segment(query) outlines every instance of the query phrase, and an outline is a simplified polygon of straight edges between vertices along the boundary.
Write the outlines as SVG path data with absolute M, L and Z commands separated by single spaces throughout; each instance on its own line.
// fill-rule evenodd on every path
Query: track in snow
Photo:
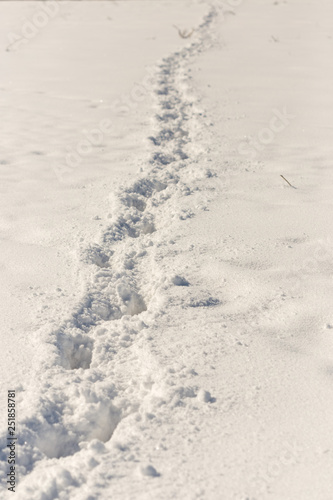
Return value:
M 209 30 L 216 13 L 213 8 L 196 31 L 197 40 L 181 50 L 163 59 L 156 67 L 156 81 L 155 85 L 156 107 L 154 131 L 149 140 L 151 144 L 151 155 L 141 174 L 133 184 L 121 188 L 117 194 L 114 210 L 117 215 L 102 236 L 99 245 L 93 245 L 84 252 L 83 260 L 92 267 L 92 278 L 85 295 L 69 320 L 48 337 L 52 352 L 50 361 L 39 375 L 35 390 L 35 411 L 20 422 L 20 471 L 22 477 L 34 468 L 40 460 L 47 458 L 59 458 L 72 455 L 79 451 L 82 443 L 91 442 L 95 439 L 105 442 L 109 440 L 121 420 L 138 411 L 143 400 L 141 395 L 135 391 L 119 366 L 125 363 L 136 365 L 142 362 L 138 357 L 138 349 L 132 349 L 140 335 L 163 311 L 163 291 L 168 287 L 189 285 L 182 277 L 174 276 L 162 279 L 154 262 L 154 246 L 163 244 L 170 247 L 171 243 L 160 240 L 159 230 L 166 225 L 172 229 L 173 219 L 184 220 L 195 215 L 195 209 L 182 209 L 182 198 L 200 189 L 200 176 L 209 177 L 211 172 L 200 172 L 200 148 L 192 142 L 202 124 L 203 114 L 198 107 L 197 99 L 191 95 L 185 69 L 188 61 L 211 44 Z M 3 459 L 6 455 L 4 436 L 1 445 Z

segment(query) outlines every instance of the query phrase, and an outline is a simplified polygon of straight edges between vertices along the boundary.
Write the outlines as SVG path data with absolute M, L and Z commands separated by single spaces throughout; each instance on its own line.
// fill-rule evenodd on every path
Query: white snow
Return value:
M 1 333 L 1 476 L 4 498 L 11 498 L 7 488 L 7 390 L 17 389 L 17 500 L 153 499 L 330 500 L 332 488 L 332 297 L 331 184 L 332 152 L 332 4 L 326 0 L 319 5 L 313 0 L 119 1 L 106 2 L 0 2 L 2 149 L 0 154 L 1 202 L 0 248 L 2 276 L 0 291 Z

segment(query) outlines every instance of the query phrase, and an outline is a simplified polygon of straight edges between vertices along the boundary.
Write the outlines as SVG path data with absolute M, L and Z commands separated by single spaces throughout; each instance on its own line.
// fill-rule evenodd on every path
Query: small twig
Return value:
M 182 30 L 175 25 L 172 26 L 175 28 L 176 28 L 180 37 L 185 39 L 191 37 L 194 31 L 193 28 L 191 31 L 183 30 Z
M 279 175 L 288 183 L 289 186 L 295 189 L 296 189 L 295 186 L 293 186 L 283 175 Z
M 12 52 L 12 49 L 11 49 L 17 42 L 21 42 L 23 40 L 18 40 L 20 39 L 16 40 L 15 40 L 7 46 L 5 50 L 7 51 L 5 52 Z M 27 39 L 24 38 L 24 42 L 27 42 Z
M 232 15 L 236 15 L 236 13 L 232 10 L 225 10 L 227 11 L 223 11 L 224 16 L 226 14 Z

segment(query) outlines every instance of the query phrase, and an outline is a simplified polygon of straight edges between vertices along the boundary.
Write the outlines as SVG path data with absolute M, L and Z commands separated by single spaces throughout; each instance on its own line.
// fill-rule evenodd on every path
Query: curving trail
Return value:
M 163 259 L 172 253 L 174 228 L 207 207 L 214 187 L 207 194 L 203 182 L 214 176 L 211 170 L 202 168 L 201 162 L 205 151 L 197 142 L 205 132 L 205 118 L 196 96 L 192 94 L 187 66 L 194 57 L 212 45 L 211 28 L 218 11 L 213 7 L 193 35 L 194 41 L 181 50 L 166 57 L 155 66 L 153 133 L 149 138 L 150 155 L 141 169 L 142 173 L 130 184 L 121 186 L 113 198 L 113 219 L 101 237 L 99 245 L 94 244 L 82 252 L 82 262 L 91 268 L 91 279 L 86 288 L 86 293 L 66 322 L 44 336 L 46 360 L 33 383 L 33 391 L 28 396 L 30 409 L 19 422 L 20 487 L 16 498 L 35 499 L 74 498 L 78 487 L 78 498 L 83 498 L 81 489 L 95 465 L 92 455 L 108 453 L 116 457 L 117 445 L 112 445 L 115 433 L 130 433 L 137 420 L 158 413 L 162 403 L 172 407 L 184 399 L 195 397 L 199 389 L 173 387 L 173 375 L 158 365 L 147 344 L 157 323 L 169 306 L 170 294 L 175 287 L 189 286 L 186 279 L 170 268 L 163 269 Z M 207 304 L 200 304 L 193 300 L 189 307 L 216 305 L 219 300 L 209 297 Z M 142 475 L 154 475 L 154 468 L 142 468 Z M 6 456 L 5 440 L 1 439 L 2 459 Z M 191 195 L 195 195 L 196 206 L 185 201 Z
M 104 191 L 92 186 L 85 213 L 90 213 L 99 193 L 108 194 L 100 197 L 99 240 L 83 216 L 81 232 L 73 228 L 72 245 L 80 250 L 80 276 L 86 276 L 83 292 L 74 289 L 65 322 L 46 308 L 41 318 L 49 318 L 28 345 L 40 361 L 38 374 L 17 388 L 19 441 L 19 500 L 173 499 L 190 500 L 331 500 L 333 459 L 332 420 L 332 217 L 332 120 L 327 110 L 333 107 L 331 58 L 333 9 L 331 0 L 298 2 L 293 0 L 191 1 L 189 5 L 208 9 L 193 33 L 184 3 L 166 2 L 122 2 L 118 36 L 140 10 L 146 8 L 145 25 L 138 24 L 142 45 L 137 47 L 132 36 L 129 55 L 142 69 L 142 47 L 150 47 L 154 62 L 161 55 L 155 43 L 155 19 L 161 19 L 161 7 L 175 38 L 160 39 L 174 49 L 154 66 L 153 104 L 139 107 L 119 125 L 125 139 L 105 146 L 123 149 L 119 157 L 106 155 L 112 175 L 117 167 L 129 173 L 140 168 L 140 173 L 113 191 L 111 174 Z M 126 147 L 142 140 L 136 126 L 145 125 L 151 122 L 143 144 L 135 148 L 136 161 L 113 165 L 112 158 L 132 158 Z M 6 440 L 2 435 L 0 474 L 6 476 Z M 185 26 L 170 19 L 182 4 Z M 97 2 L 101 9 L 118 8 L 118 2 Z M 83 8 L 85 19 L 96 10 L 91 1 Z M 93 112 L 107 104 L 93 100 L 88 105 Z M 68 35 L 77 24 L 77 17 L 64 26 Z M 106 56 L 91 58 L 103 67 Z M 96 160 L 93 154 L 86 166 L 88 172 Z M 102 16 L 105 31 L 112 19 Z M 84 173 L 78 170 L 72 174 L 79 180 Z M 187 45 L 176 51 L 175 41 Z M 63 236 L 70 254 L 69 237 Z M 99 54 L 100 39 L 93 52 Z

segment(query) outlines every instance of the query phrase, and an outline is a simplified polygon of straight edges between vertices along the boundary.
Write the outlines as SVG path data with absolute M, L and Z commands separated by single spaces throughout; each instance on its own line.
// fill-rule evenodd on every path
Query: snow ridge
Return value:
M 60 467 L 61 460 L 88 448 L 105 452 L 104 444 L 109 441 L 119 424 L 127 418 L 135 418 L 149 393 L 150 375 L 153 369 L 141 347 L 149 328 L 164 312 L 166 291 L 175 286 L 188 286 L 186 279 L 178 275 L 165 276 L 156 262 L 156 248 L 163 246 L 165 253 L 173 243 L 164 238 L 170 233 L 175 220 L 182 221 L 194 216 L 196 210 L 205 209 L 205 203 L 198 207 L 184 205 L 184 199 L 195 192 L 200 192 L 202 180 L 215 174 L 200 169 L 200 158 L 204 153 L 197 140 L 205 126 L 203 112 L 196 97 L 191 93 L 186 65 L 194 57 L 212 44 L 211 26 L 217 13 L 212 7 L 195 32 L 196 39 L 184 48 L 164 58 L 156 67 L 154 131 L 149 138 L 151 153 L 138 178 L 131 184 L 120 188 L 114 199 L 114 217 L 98 244 L 92 245 L 81 254 L 85 264 L 91 266 L 91 281 L 84 296 L 70 318 L 59 329 L 45 335 L 48 352 L 47 360 L 34 383 L 34 394 L 30 394 L 32 410 L 20 420 L 19 465 L 20 477 L 19 498 L 44 499 L 60 498 L 60 490 L 78 486 L 77 480 L 67 470 L 56 479 L 50 472 L 53 466 Z M 169 393 L 169 402 L 195 396 L 195 390 L 174 390 Z M 139 373 L 138 366 L 145 364 L 146 378 L 138 382 Z M 1 440 L 2 457 L 5 464 L 6 442 L 3 436 Z M 216 299 L 210 297 L 206 305 L 215 305 Z M 132 365 L 131 377 L 123 366 Z M 1 475 L 5 478 L 6 466 L 2 466 Z M 192 307 L 201 306 L 193 302 Z M 80 481 L 85 480 L 81 472 Z

